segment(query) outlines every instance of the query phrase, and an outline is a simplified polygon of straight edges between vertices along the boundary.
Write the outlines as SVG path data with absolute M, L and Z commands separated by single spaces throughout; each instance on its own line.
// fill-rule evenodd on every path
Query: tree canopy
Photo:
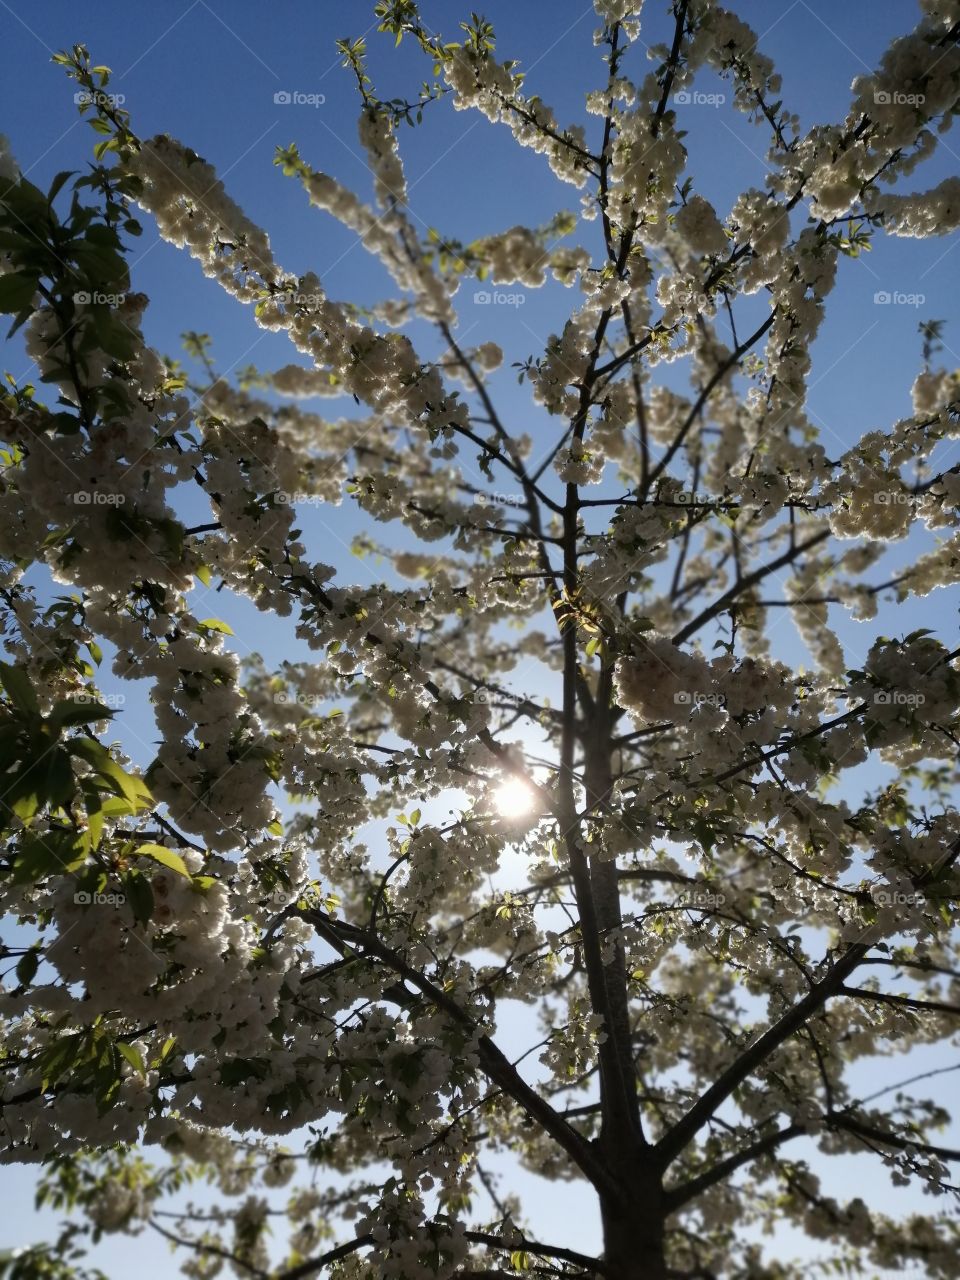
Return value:
M 817 1267 L 960 1277 L 947 1064 L 921 1073 L 885 1063 L 893 1053 L 955 1040 L 960 994 L 956 928 L 960 839 L 955 787 L 960 700 L 956 628 L 916 628 L 912 602 L 960 582 L 959 372 L 943 368 L 940 323 L 922 324 L 910 417 L 879 425 L 835 457 L 806 409 L 812 350 L 838 277 L 879 236 L 942 236 L 960 228 L 960 178 L 903 190 L 960 110 L 960 2 L 921 0 L 919 19 L 853 87 L 845 119 L 803 130 L 751 28 L 712 0 L 671 0 L 668 38 L 643 65 L 639 0 L 595 0 L 596 65 L 584 69 L 585 117 L 565 126 L 477 14 L 437 34 L 412 0 L 379 0 L 363 17 L 422 56 L 424 81 L 382 98 L 362 38 L 336 43 L 358 92 L 358 135 L 375 187 L 368 205 L 296 144 L 278 148 L 276 162 L 321 214 L 340 220 L 391 277 L 397 295 L 371 307 L 329 297 L 317 274 L 286 269 L 206 160 L 169 135 L 143 139 L 83 44 L 57 55 L 97 138 L 92 162 L 40 189 L 17 169 L 16 140 L 0 149 L 0 306 L 37 367 L 36 386 L 11 377 L 0 399 L 1 897 L 7 919 L 0 1089 L 5 1160 L 40 1166 L 40 1201 L 68 1215 L 60 1240 L 0 1256 L 2 1280 L 95 1277 L 85 1250 L 108 1231 L 167 1238 L 187 1276 L 350 1280 L 538 1276 L 615 1280 L 806 1277 Z M 570 189 L 575 210 L 466 241 L 409 201 L 400 148 L 405 127 L 451 107 L 485 116 Z M 128 258 L 145 220 L 296 351 L 284 368 L 221 371 L 212 337 L 188 330 L 186 365 L 148 347 Z M 717 210 L 688 173 L 680 107 L 712 71 L 767 146 L 768 180 Z M 565 305 L 543 350 L 513 352 L 457 336 L 462 298 L 560 284 Z M 503 1156 L 540 1178 L 576 1181 L 600 1211 L 603 1252 L 586 1254 L 571 1222 L 534 1235 L 520 1195 L 489 1167 Z M 352 507 L 384 578 L 357 585 L 320 559 L 300 520 L 310 504 Z M 227 624 L 197 605 L 215 591 L 244 597 L 313 654 L 240 656 Z M 825 1188 L 833 1156 L 882 1161 L 895 1187 L 924 1186 L 929 1209 L 901 1212 Z M 133 759 L 115 741 L 126 681 L 147 682 L 159 740 Z M 495 393 L 505 367 L 529 396 L 530 418 L 510 421 Z M 863 623 L 865 660 L 852 664 L 836 626 L 846 616 Z M 815 1242 L 803 1260 L 776 1241 L 787 1227 Z M 890 547 L 909 538 L 917 554 L 891 574 Z M 865 1094 L 850 1073 L 876 1061 L 876 1088 Z

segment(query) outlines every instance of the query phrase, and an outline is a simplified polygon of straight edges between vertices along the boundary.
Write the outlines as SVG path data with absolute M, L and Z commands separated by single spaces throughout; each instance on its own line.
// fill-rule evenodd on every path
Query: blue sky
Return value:
M 275 146 L 296 141 L 304 158 L 369 197 L 372 185 L 356 138 L 357 98 L 351 75 L 339 68 L 334 39 L 367 34 L 373 80 L 382 97 L 412 96 L 430 69 L 407 40 L 398 52 L 372 29 L 372 0 L 335 0 L 267 6 L 252 0 L 169 0 L 163 5 L 124 5 L 112 0 L 81 8 L 67 0 L 0 2 L 4 30 L 6 89 L 0 123 L 24 172 L 42 187 L 61 169 L 81 169 L 90 159 L 95 136 L 73 106 L 73 87 L 49 55 L 81 39 L 96 62 L 113 67 L 112 92 L 123 94 L 137 134 L 171 133 L 212 162 L 245 213 L 269 231 L 277 259 L 294 273 L 316 270 L 329 294 L 370 304 L 394 292 L 380 269 L 339 225 L 309 207 L 301 186 L 272 165 Z M 834 457 L 868 430 L 885 426 L 910 411 L 909 387 L 920 365 L 919 319 L 946 318 L 944 362 L 960 363 L 957 236 L 942 241 L 876 240 L 872 254 L 841 264 L 841 279 L 815 350 L 809 409 Z M 542 225 L 562 208 L 576 209 L 579 195 L 555 182 L 541 159 L 516 147 L 507 131 L 441 103 L 428 108 L 422 128 L 401 133 L 415 221 L 466 241 L 520 223 Z M 892 35 L 910 28 L 918 12 L 908 0 L 867 0 L 840 6 L 833 0 L 739 0 L 732 6 L 760 34 L 760 45 L 783 75 L 783 101 L 801 116 L 801 127 L 844 116 L 852 78 L 871 69 Z M 152 298 L 145 322 L 147 337 L 161 351 L 179 356 L 179 333 L 188 328 L 213 334 L 215 363 L 222 371 L 252 362 L 271 368 L 296 358 L 285 337 L 259 331 L 251 313 L 221 293 L 187 256 L 160 242 L 147 218 L 132 259 L 134 287 Z M 598 122 L 583 113 L 583 94 L 602 83 L 603 69 L 591 42 L 596 16 L 587 0 L 492 0 L 482 10 L 497 29 L 499 56 L 517 58 L 528 73 L 527 90 L 541 94 L 563 122 Z M 682 107 L 696 189 L 725 213 L 742 188 L 764 185 L 766 135 L 732 112 L 728 85 L 704 75 L 696 87 L 727 94 L 727 105 Z M 477 307 L 468 284 L 461 292 L 460 336 L 471 344 L 493 338 L 508 351 L 505 370 L 492 381 L 504 418 L 538 434 L 547 420 L 533 416 L 508 362 L 539 352 L 576 298 L 558 287 L 526 295 L 522 307 Z M 348 543 L 359 525 L 347 508 L 304 513 L 307 540 L 353 580 L 381 572 L 350 557 Z M 218 596 L 208 609 L 232 622 L 241 649 L 277 653 L 277 635 L 248 605 Z M 531 1192 L 531 1204 L 551 1239 L 579 1217 L 585 1247 L 593 1231 L 573 1188 L 561 1187 L 547 1196 Z M 26 1243 L 41 1231 L 30 1219 L 30 1172 L 2 1170 L 0 1189 L 11 1212 L 5 1243 Z M 169 1276 L 164 1250 L 114 1242 L 100 1251 L 109 1274 L 134 1261 L 142 1280 Z M 934 160 L 914 173 L 917 189 L 960 169 L 960 137 L 947 134 Z M 450 40 L 469 6 L 426 0 L 423 15 Z M 940 594 L 911 608 L 910 626 L 938 625 L 956 606 Z M 666 0 L 649 0 L 641 36 L 650 45 L 668 37 Z M 152 735 L 145 711 L 134 706 L 119 733 L 132 750 Z M 880 290 L 925 295 L 922 306 L 876 305 L 873 295 Z M 888 1203 L 889 1182 L 857 1161 L 855 1177 Z M 325 96 L 322 106 L 279 105 L 273 95 L 282 90 Z M 29 381 L 30 369 L 17 344 L 11 344 L 2 367 Z M 851 659 L 869 646 L 847 627 Z M 639 49 L 627 67 L 639 79 L 647 69 Z M 412 334 L 426 352 L 434 348 L 426 330 Z M 574 236 L 594 244 L 596 223 Z M 904 543 L 892 561 L 908 559 L 916 549 Z

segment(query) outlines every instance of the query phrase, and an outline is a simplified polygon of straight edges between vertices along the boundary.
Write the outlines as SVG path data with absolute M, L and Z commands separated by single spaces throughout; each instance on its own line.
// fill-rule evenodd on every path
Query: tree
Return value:
M 3 908 L 16 922 L 6 947 L 2 1114 L 9 1159 L 42 1164 L 41 1202 L 78 1213 L 59 1241 L 0 1261 L 3 1277 L 82 1276 L 86 1235 L 151 1228 L 175 1243 L 187 1274 L 304 1277 L 796 1277 L 813 1267 L 764 1254 L 759 1230 L 799 1227 L 840 1271 L 918 1266 L 935 1278 L 960 1276 L 956 1225 L 946 1212 L 891 1214 L 823 1188 L 833 1156 L 867 1153 L 942 1198 L 960 1153 L 937 1140 L 950 1112 L 909 1069 L 864 1097 L 850 1069 L 904 1047 L 947 1042 L 960 1012 L 955 921 L 960 837 L 954 790 L 960 678 L 950 639 L 910 627 L 910 601 L 960 581 L 960 465 L 934 465 L 936 447 L 960 434 L 960 375 L 936 367 L 940 322 L 926 322 L 911 414 L 830 459 L 804 409 L 810 350 L 839 270 L 877 235 L 928 236 L 960 228 L 960 178 L 911 195 L 890 190 L 932 151 L 960 105 L 960 4 L 922 0 L 920 21 L 856 84 L 846 120 L 802 133 L 750 28 L 709 0 L 673 0 L 670 38 L 638 79 L 638 4 L 596 0 L 604 78 L 587 96 L 588 125 L 564 127 L 496 49 L 492 26 L 474 14 L 453 43 L 427 29 L 413 0 L 380 0 L 378 30 L 423 52 L 427 78 L 414 98 L 380 98 L 360 39 L 338 45 L 360 91 L 359 134 L 375 181 L 376 211 L 288 146 L 276 162 L 380 260 L 403 297 L 369 310 L 328 298 L 315 274 L 290 275 L 202 158 L 167 136 L 141 140 L 82 45 L 58 56 L 96 133 L 95 164 L 39 190 L 1 153 L 0 302 L 39 368 L 40 393 L 11 379 L 3 398 L 2 599 Z M 582 213 L 464 243 L 419 221 L 407 202 L 398 127 L 453 104 L 505 127 L 582 196 Z M 134 206 L 305 358 L 276 371 L 221 375 L 207 334 L 186 335 L 190 369 L 147 348 L 124 253 L 140 230 Z M 537 447 L 497 410 L 498 345 L 457 339 L 457 290 L 543 287 L 548 277 L 570 287 L 572 302 L 544 351 L 513 363 L 544 426 Z M 770 180 L 719 214 L 688 178 L 677 107 L 708 67 L 769 140 Z M 603 1256 L 588 1257 L 566 1240 L 532 1238 L 520 1204 L 489 1172 L 498 1151 L 545 1178 L 576 1179 L 600 1206 Z M 387 581 L 345 586 L 300 537 L 297 507 L 345 500 L 365 517 L 361 547 L 384 557 Z M 238 660 L 226 624 L 194 611 L 213 584 L 293 627 L 315 660 Z M 161 743 L 134 762 L 109 737 L 126 680 L 148 681 Z M 891 638 L 877 634 L 861 667 L 851 670 L 835 631 L 845 609 L 868 624 L 880 607 Z M 523 1002 L 540 1028 L 519 1047 L 496 1030 L 508 1002 Z M 890 546 L 910 536 L 918 554 L 893 578 L 883 573 Z M 788 617 L 812 656 L 806 670 L 786 665 Z M 165 1199 L 199 1181 L 218 1193 L 195 1209 Z M 321 396 L 359 408 L 335 419 L 304 403 Z M 418 350 L 404 328 L 432 326 L 437 347 Z M 684 360 L 688 393 L 664 367 Z

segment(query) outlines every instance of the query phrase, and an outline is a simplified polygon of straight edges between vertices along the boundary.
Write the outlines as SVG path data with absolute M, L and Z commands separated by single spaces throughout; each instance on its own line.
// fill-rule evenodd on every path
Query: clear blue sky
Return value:
M 371 184 L 356 138 L 357 99 L 351 76 L 339 68 L 334 39 L 368 34 L 372 79 L 383 97 L 413 94 L 429 70 L 406 41 L 398 52 L 371 29 L 373 0 L 322 0 L 266 6 L 254 0 L 180 0 L 134 5 L 108 0 L 82 7 L 69 0 L 0 0 L 5 43 L 5 90 L 0 123 L 24 172 L 42 187 L 61 169 L 79 169 L 89 161 L 95 136 L 74 108 L 73 87 L 49 55 L 79 40 L 114 71 L 111 90 L 123 96 L 137 134 L 171 133 L 212 162 L 248 215 L 269 230 L 277 259 L 293 272 L 316 271 L 331 295 L 370 303 L 394 292 L 381 272 L 338 224 L 310 209 L 301 187 L 272 165 L 275 146 L 296 140 L 305 159 L 369 196 Z M 928 242 L 880 239 L 869 256 L 842 263 L 842 278 L 816 346 L 809 409 L 834 457 L 866 430 L 884 426 L 910 411 L 909 388 L 919 366 L 918 320 L 946 318 L 945 344 L 960 352 L 957 236 Z M 577 193 L 554 182 L 544 162 L 474 114 L 453 112 L 446 103 L 429 108 L 422 129 L 402 132 L 414 217 L 464 241 L 520 223 L 543 224 L 560 208 L 577 208 Z M 783 101 L 808 124 L 843 118 L 852 78 L 871 69 L 891 36 L 912 26 L 918 11 L 909 0 L 778 0 L 738 0 L 731 6 L 752 24 L 783 77 Z M 217 366 L 224 370 L 253 361 L 269 368 L 296 358 L 285 338 L 257 330 L 251 313 L 222 294 L 187 256 L 160 242 L 146 217 L 144 235 L 133 256 L 133 284 L 152 298 L 145 325 L 148 339 L 163 352 L 179 355 L 179 333 L 188 328 L 212 333 Z M 528 72 L 527 90 L 541 94 L 564 122 L 584 121 L 583 92 L 601 84 L 602 68 L 591 37 L 597 21 L 588 0 L 492 0 L 481 9 L 497 28 L 499 57 L 516 57 Z M 696 188 L 723 213 L 746 185 L 763 186 L 766 135 L 734 113 L 727 107 L 687 107 L 684 121 Z M 542 350 L 547 334 L 558 329 L 574 296 L 528 291 L 521 309 L 462 307 L 461 332 L 471 343 L 493 338 L 507 349 L 507 368 L 493 383 L 507 421 L 529 422 L 528 403 L 508 364 Z M 303 528 L 353 579 L 374 572 L 348 556 L 354 517 L 343 509 L 307 512 Z M 8 1224 L 0 1243 L 26 1243 L 44 1230 L 30 1219 L 31 1171 L 3 1170 L 0 1179 Z M 141 1280 L 170 1276 L 164 1247 L 108 1243 L 98 1254 L 112 1276 L 134 1265 Z M 218 595 L 213 611 L 233 623 L 241 648 L 277 649 L 275 635 L 252 609 Z M 592 1234 L 572 1188 L 532 1199 L 545 1235 L 563 1234 L 572 1218 L 582 1218 L 584 1245 Z M 960 137 L 947 134 L 934 161 L 913 175 L 917 188 L 960 169 Z M 428 21 L 451 38 L 470 5 L 428 0 L 421 6 Z M 650 45 L 668 36 L 666 0 L 649 0 L 642 35 Z M 934 595 L 911 611 L 911 626 L 934 625 L 952 605 Z M 925 294 L 923 307 L 874 305 L 877 290 Z M 151 735 L 147 718 L 133 708 L 121 734 L 130 746 Z M 274 104 L 279 90 L 326 95 L 320 107 Z M 861 1183 L 888 1201 L 890 1183 L 845 1160 Z M 29 381 L 29 364 L 13 344 L 2 366 Z M 697 87 L 730 95 L 728 87 L 706 76 Z M 910 1193 L 896 1203 L 922 1209 L 932 1203 Z M 868 646 L 850 627 L 852 658 Z

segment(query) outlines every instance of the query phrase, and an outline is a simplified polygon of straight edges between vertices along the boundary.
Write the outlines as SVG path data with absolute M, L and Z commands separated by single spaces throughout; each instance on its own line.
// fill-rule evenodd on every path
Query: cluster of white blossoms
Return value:
M 747 114 L 755 114 L 759 100 L 778 94 L 781 86 L 780 76 L 775 74 L 772 61 L 759 50 L 756 34 L 750 26 L 731 11 L 711 2 L 698 4 L 700 21 L 690 46 L 689 63 L 693 68 L 706 64 L 721 73 L 730 72 L 734 88 L 734 106 Z
M 518 143 L 546 156 L 553 174 L 560 180 L 578 187 L 586 185 L 590 173 L 586 165 L 585 130 L 579 125 L 562 130 L 550 108 L 540 98 L 525 98 L 520 89 L 520 81 L 508 65 L 499 63 L 490 55 L 482 56 L 466 45 L 446 51 L 442 63 L 442 74 L 453 92 L 453 104 L 456 110 L 477 109 L 491 122 L 505 122 Z
M 444 279 L 432 266 L 428 257 L 415 251 L 416 235 L 412 224 L 403 207 L 406 201 L 406 183 L 394 129 L 386 113 L 366 111 L 361 115 L 359 128 L 362 142 L 367 150 L 375 182 L 375 195 L 384 211 L 379 216 L 351 191 L 325 172 L 310 169 L 301 162 L 299 171 L 312 205 L 323 209 L 360 237 L 364 247 L 378 258 L 401 289 L 412 294 L 412 300 L 392 300 L 379 304 L 375 310 L 393 327 L 401 326 L 412 311 L 432 321 L 452 324 L 456 317 L 449 297 L 457 285 Z
M 274 948 L 269 964 L 256 963 L 257 926 L 238 917 L 223 886 L 214 883 L 201 892 L 186 877 L 161 869 L 151 880 L 156 906 L 150 925 L 137 924 L 122 892 L 103 892 L 95 906 L 76 901 L 75 882 L 63 877 L 53 893 L 52 911 L 59 937 L 46 953 L 64 985 L 49 988 L 49 1011 L 80 1021 L 123 1007 L 135 1021 L 157 1028 L 130 1041 L 146 1058 L 155 1035 L 178 1043 L 177 1062 L 189 1055 L 191 1070 L 183 1073 L 174 1106 L 201 1105 L 205 1124 L 264 1125 L 263 1101 L 282 1077 L 279 1071 L 260 1094 L 225 1092 L 219 1079 L 219 1051 L 229 1042 L 229 1054 L 240 1056 L 270 1053 L 274 1040 L 271 1031 L 287 969 L 295 973 L 304 955 L 299 945 L 287 941 Z M 108 1132 L 114 1141 L 133 1141 L 145 1121 L 158 1076 L 152 1070 L 142 1077 L 130 1066 L 123 1081 L 118 1100 L 105 1120 L 93 1099 L 79 1095 L 62 1124 L 41 1095 L 9 1116 L 7 1159 L 41 1159 L 54 1141 L 61 1151 L 83 1149 Z M 188 851 L 183 856 L 194 872 L 202 865 L 198 854 Z M 20 1087 L 40 1082 L 34 1070 L 21 1078 Z M 9 996 L 3 996 L 4 1014 L 16 1012 Z
M 868 213 L 884 217 L 889 213 L 894 234 L 929 234 L 951 230 L 950 193 L 955 191 L 955 181 L 929 196 L 930 217 L 920 210 L 920 201 L 906 197 L 890 197 L 880 192 L 875 184 L 878 176 L 888 183 L 909 172 L 934 151 L 938 141 L 929 126 L 938 121 L 941 131 L 948 128 L 960 102 L 960 51 L 945 42 L 941 16 L 932 14 L 933 21 L 922 23 L 915 32 L 894 42 L 885 54 L 877 71 L 854 81 L 855 98 L 844 126 L 821 126 L 810 131 L 794 152 L 793 162 L 804 177 L 804 187 L 822 218 L 844 216 L 861 203 Z M 938 223 L 936 212 L 938 204 L 947 220 Z
M 741 287 L 746 294 L 753 293 L 772 281 L 781 268 L 780 255 L 790 236 L 790 213 L 770 193 L 751 188 L 741 194 L 731 208 L 730 219 L 736 241 L 749 246 L 752 253 L 740 270 Z
M 551 335 L 539 367 L 529 375 L 535 398 L 553 415 L 571 416 L 576 412 L 577 396 L 575 385 L 584 374 L 588 363 L 589 339 L 589 313 L 585 310 L 568 320 L 561 335 Z
M 90 1211 L 90 1217 L 95 1226 L 105 1232 L 116 1232 L 122 1230 L 129 1230 L 132 1225 L 149 1217 L 152 1206 L 141 1188 L 132 1187 L 124 1185 L 118 1180 L 110 1180 L 104 1185 Z
M 953 718 L 960 703 L 960 676 L 950 660 L 949 652 L 940 641 L 929 635 L 919 635 L 900 642 L 880 640 L 872 647 L 867 657 L 863 673 L 850 685 L 849 696 L 863 699 L 868 705 L 868 718 L 883 729 L 881 746 L 909 737 L 917 726 L 947 723 Z
M 597 13 L 608 27 L 616 23 L 621 23 L 632 17 L 639 17 L 642 7 L 642 0 L 594 0 L 594 7 Z
M 185 248 L 200 262 L 205 273 L 243 301 L 252 301 L 258 294 L 249 279 L 254 273 L 266 285 L 277 282 L 280 273 L 273 259 L 267 235 L 247 218 L 228 194 L 212 166 L 174 140 L 161 135 L 140 145 L 129 160 L 129 173 L 142 182 L 141 202 L 155 217 L 160 235 L 174 245 Z
M 727 235 L 712 205 L 702 196 L 694 195 L 680 208 L 675 217 L 675 229 L 692 252 L 698 255 L 716 255 L 724 252 L 729 243 Z
M 472 251 L 479 254 L 489 269 L 490 277 L 496 283 L 520 283 L 533 288 L 541 287 L 545 283 L 547 267 L 564 284 L 572 284 L 578 272 L 583 270 L 590 264 L 590 255 L 586 249 L 563 246 L 553 248 L 543 246 L 540 237 L 529 228 L 517 226 L 505 232 L 480 239 L 471 246 Z
M 371 169 L 374 175 L 377 200 L 382 207 L 388 208 L 397 203 L 405 203 L 407 198 L 405 180 L 394 127 L 390 118 L 385 112 L 373 110 L 361 112 L 358 128 L 360 140 L 367 154 Z
M 430 268 L 425 259 L 411 254 L 401 234 L 409 224 L 398 206 L 389 203 L 387 212 L 378 215 L 352 192 L 326 173 L 310 170 L 304 174 L 304 186 L 313 205 L 327 212 L 360 237 L 365 248 L 382 262 L 400 288 L 413 290 L 417 312 L 430 319 L 452 321 L 453 313 L 448 288 Z M 386 306 L 388 323 L 401 325 L 412 304 L 400 301 Z M 325 394 L 335 393 L 336 383 L 327 376 Z M 402 174 L 391 179 L 396 183 L 402 181 Z
M 285 287 L 289 279 L 274 263 L 266 235 L 254 230 L 224 191 L 210 166 L 170 139 L 158 138 L 134 151 L 127 162 L 128 172 L 144 184 L 136 199 L 157 218 L 159 233 L 174 244 L 185 245 L 206 271 L 242 302 L 259 302 L 259 324 L 273 331 L 286 330 L 299 350 L 336 372 L 341 387 L 381 413 L 402 413 L 410 423 L 431 432 L 465 420 L 466 408 L 446 398 L 437 371 L 424 366 L 406 335 L 382 335 L 352 319 L 344 308 L 327 299 L 317 276 L 308 272 Z
M 763 664 L 749 659 L 740 665 L 727 656 L 708 660 L 698 654 L 683 651 L 668 638 L 649 633 L 636 642 L 632 654 L 619 660 L 616 673 L 618 701 L 641 722 L 686 720 L 693 715 L 704 713 L 713 720 L 715 713 L 724 712 L 735 719 L 761 711 L 781 711 L 793 703 L 795 695 L 786 678 L 788 671 L 782 664 Z
M 873 203 L 870 211 L 882 217 L 885 229 L 896 236 L 921 237 L 952 232 L 960 225 L 960 178 L 952 176 L 943 180 L 933 189 L 908 195 L 882 194 Z
M 634 218 L 655 227 L 664 223 L 675 186 L 682 172 L 687 156 L 686 150 L 672 127 L 663 125 L 653 134 L 655 117 L 646 99 L 641 97 L 640 103 L 632 112 L 618 112 L 616 141 L 612 155 L 610 179 L 612 192 L 609 202 L 611 216 L 619 222 L 628 223 Z
M 852 108 L 870 117 L 875 129 L 871 142 L 872 148 L 882 156 L 893 154 L 897 149 L 911 144 L 917 137 L 918 123 L 949 116 L 956 108 L 958 100 L 958 77 L 960 73 L 960 51 L 943 42 L 944 31 L 941 23 L 934 22 L 894 41 L 882 57 L 877 71 L 854 81 L 853 90 L 856 95 Z
M 415 1189 L 392 1187 L 357 1220 L 358 1232 L 371 1235 L 373 1242 L 372 1260 L 379 1274 L 387 1280 L 404 1280 L 408 1275 L 425 1274 L 452 1275 L 467 1257 L 469 1248 L 462 1223 L 425 1222 L 426 1212 L 423 1200 Z M 431 1258 L 442 1262 L 442 1270 L 425 1271 Z
M 575 440 L 568 449 L 560 450 L 554 461 L 554 467 L 559 477 L 564 483 L 582 485 L 597 484 L 601 481 L 606 461 L 604 456 L 591 448 L 582 441 Z
M 960 375 L 959 371 L 935 370 L 927 368 L 919 373 L 911 388 L 911 396 L 915 416 L 922 417 L 934 413 L 938 414 L 960 399 Z
M 897 472 L 881 470 L 879 465 L 855 455 L 846 459 L 843 474 L 825 487 L 825 496 L 834 502 L 829 524 L 834 534 L 841 539 L 867 538 L 887 542 L 907 536 L 913 522 L 913 497 Z

